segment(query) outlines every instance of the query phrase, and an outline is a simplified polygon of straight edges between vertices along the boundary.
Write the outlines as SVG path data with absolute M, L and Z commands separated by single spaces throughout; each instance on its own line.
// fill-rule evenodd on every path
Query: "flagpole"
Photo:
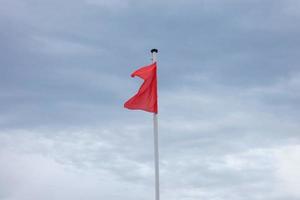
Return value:
M 155 200 L 160 200 L 160 195 L 159 178 L 159 154 L 158 137 L 158 118 L 157 113 L 153 113 L 153 118 L 154 142 L 154 157 L 155 175 Z M 152 56 L 152 61 L 153 63 L 157 61 L 157 59 L 156 55 L 158 52 L 158 50 L 157 49 L 153 49 L 151 50 Z

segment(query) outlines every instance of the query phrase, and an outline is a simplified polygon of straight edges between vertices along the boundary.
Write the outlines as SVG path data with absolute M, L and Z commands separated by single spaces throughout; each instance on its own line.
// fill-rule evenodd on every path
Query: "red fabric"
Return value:
M 156 62 L 152 64 L 147 66 L 142 67 L 131 74 L 132 77 L 137 76 L 143 79 L 144 81 L 136 95 L 135 95 L 127 101 L 124 105 L 124 107 L 129 109 L 136 110 L 143 110 L 149 112 L 156 113 L 158 112 L 157 93 L 157 67 Z

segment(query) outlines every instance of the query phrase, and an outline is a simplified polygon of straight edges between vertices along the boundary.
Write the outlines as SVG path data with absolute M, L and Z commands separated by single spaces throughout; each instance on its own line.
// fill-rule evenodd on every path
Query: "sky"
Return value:
M 300 200 L 300 122 L 300 67 L 300 2 L 296 0 L 149 0 L 0 0 L 0 200 L 7 200 L 120 200 L 154 200 L 154 176 L 152 114 L 141 111 L 131 111 L 123 108 L 123 103 L 135 93 L 142 82 L 139 78 L 131 79 L 130 75 L 134 70 L 151 62 L 150 49 L 158 48 L 159 100 L 159 131 L 161 199 L 184 200 Z

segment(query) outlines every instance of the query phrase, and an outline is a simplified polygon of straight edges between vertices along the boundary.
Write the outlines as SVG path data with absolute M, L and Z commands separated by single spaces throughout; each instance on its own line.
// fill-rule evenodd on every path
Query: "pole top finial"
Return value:
M 152 48 L 151 53 L 155 53 L 153 52 L 158 53 L 158 50 L 157 49 L 153 49 Z

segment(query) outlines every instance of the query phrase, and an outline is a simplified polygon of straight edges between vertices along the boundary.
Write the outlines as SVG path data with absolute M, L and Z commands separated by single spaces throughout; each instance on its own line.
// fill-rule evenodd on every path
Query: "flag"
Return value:
M 131 78 L 137 76 L 143 79 L 144 81 L 139 90 L 135 95 L 126 102 L 125 101 L 124 107 L 129 109 L 136 110 L 143 110 L 148 112 L 157 113 L 158 113 L 158 109 L 157 90 L 157 65 L 155 61 L 153 64 L 146 66 L 142 67 L 131 74 Z

